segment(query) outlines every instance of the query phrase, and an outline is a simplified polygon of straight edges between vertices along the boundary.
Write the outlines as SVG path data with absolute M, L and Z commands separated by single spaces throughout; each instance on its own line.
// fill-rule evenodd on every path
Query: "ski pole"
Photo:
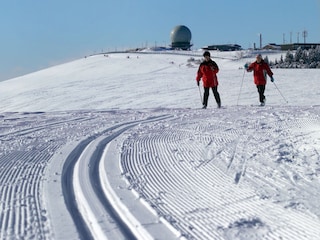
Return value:
M 200 96 L 200 100 L 202 104 L 202 96 L 199 84 L 198 87 Z
M 247 70 L 244 70 L 242 79 L 239 93 L 237 103 L 238 106 L 240 96 L 241 94 L 243 83 L 244 78 L 245 74 L 245 71 Z
M 274 85 L 282 97 L 285 101 L 287 104 L 288 102 L 279 89 L 275 83 L 274 81 L 273 83 Z

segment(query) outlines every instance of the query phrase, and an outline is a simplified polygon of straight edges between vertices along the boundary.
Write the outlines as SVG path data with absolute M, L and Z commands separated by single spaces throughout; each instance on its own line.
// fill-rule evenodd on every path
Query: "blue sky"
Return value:
M 6 79 L 18 76 L 54 65 L 104 51 L 120 50 L 139 47 L 170 44 L 170 32 L 176 25 L 185 25 L 192 31 L 192 41 L 195 49 L 211 44 L 236 43 L 245 48 L 252 47 L 255 42 L 259 46 L 259 34 L 262 34 L 263 45 L 270 43 L 297 42 L 299 33 L 299 42 L 303 42 L 302 31 L 308 31 L 307 42 L 320 42 L 320 0 L 270 0 L 266 1 L 246 0 L 241 1 L 233 0 L 223 0 L 219 1 L 209 0 L 201 1 L 164 0 L 160 1 L 144 0 L 56 0 L 52 1 L 34 0 L 23 1 L 19 0 L 2 0 L 0 12 L 1 44 L 0 80 Z

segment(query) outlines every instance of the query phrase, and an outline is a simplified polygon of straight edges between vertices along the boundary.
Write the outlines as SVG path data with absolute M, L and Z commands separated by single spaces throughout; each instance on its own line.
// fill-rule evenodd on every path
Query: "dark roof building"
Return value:
M 211 50 L 228 51 L 233 51 L 240 50 L 243 48 L 240 45 L 236 44 L 222 44 L 220 45 L 211 45 L 201 48 L 204 50 Z
M 281 45 L 279 45 L 274 43 L 271 43 L 267 44 L 267 45 L 263 47 L 263 49 L 274 50 L 281 50 Z
M 285 50 L 283 51 L 290 50 L 297 50 L 299 47 L 303 49 L 308 50 L 312 48 L 320 47 L 320 43 L 302 43 L 284 44 L 279 44 L 271 43 L 263 47 L 263 49 L 278 50 Z
M 295 43 L 291 44 L 283 44 L 279 46 L 281 46 L 281 50 L 297 50 L 299 47 L 306 50 L 313 48 L 319 47 L 320 45 L 320 43 Z

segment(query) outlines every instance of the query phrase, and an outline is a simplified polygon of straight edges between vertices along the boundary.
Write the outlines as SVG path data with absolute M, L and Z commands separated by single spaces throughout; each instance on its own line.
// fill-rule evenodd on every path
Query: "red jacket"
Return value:
M 214 87 L 218 86 L 218 79 L 216 74 L 219 72 L 219 68 L 217 64 L 212 60 L 211 59 L 208 61 L 203 61 L 200 65 L 197 74 L 196 80 L 199 82 L 201 79 L 202 78 L 204 88 L 205 87 Z
M 249 72 L 253 71 L 254 79 L 254 83 L 257 85 L 266 85 L 266 82 L 267 74 L 271 77 L 273 74 L 268 64 L 262 60 L 259 64 L 257 61 L 256 61 L 250 64 L 247 70 Z

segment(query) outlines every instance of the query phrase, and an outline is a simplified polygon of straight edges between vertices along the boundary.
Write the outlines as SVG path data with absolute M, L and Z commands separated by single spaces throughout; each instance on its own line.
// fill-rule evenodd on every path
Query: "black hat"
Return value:
M 204 58 L 205 56 L 209 56 L 210 58 L 210 52 L 209 51 L 205 51 L 203 54 Z

